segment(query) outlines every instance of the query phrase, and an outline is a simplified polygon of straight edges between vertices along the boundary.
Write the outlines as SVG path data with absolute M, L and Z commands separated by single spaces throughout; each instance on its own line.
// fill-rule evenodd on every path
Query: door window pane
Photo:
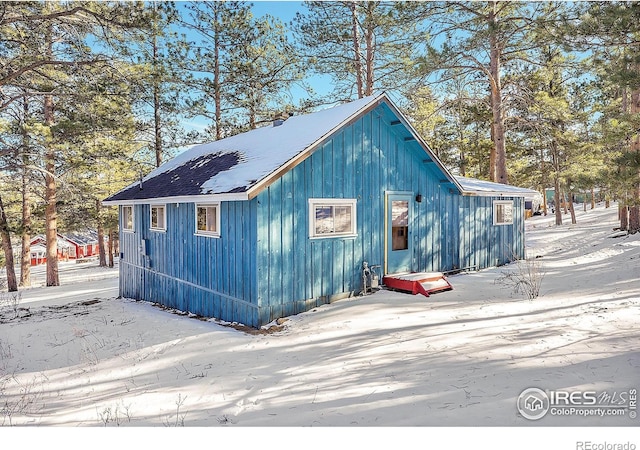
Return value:
M 401 250 L 408 250 L 408 234 L 409 212 L 409 201 L 392 201 L 392 251 Z

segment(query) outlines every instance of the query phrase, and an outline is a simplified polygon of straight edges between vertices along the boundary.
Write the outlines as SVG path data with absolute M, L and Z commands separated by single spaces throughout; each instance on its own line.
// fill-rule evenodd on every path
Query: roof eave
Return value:
M 497 197 L 525 197 L 529 194 L 522 192 L 514 192 L 492 191 L 481 191 L 467 190 L 463 190 L 462 193 L 463 196 L 474 196 Z
M 145 199 L 115 200 L 106 200 L 102 202 L 103 205 L 108 206 L 128 205 L 147 204 L 189 203 L 199 203 L 229 201 L 245 201 L 250 199 L 247 192 L 243 192 L 239 193 L 206 194 L 194 195 L 189 195 L 165 197 L 157 197 Z
M 427 142 L 422 137 L 406 118 L 404 115 L 390 98 L 383 93 L 382 95 L 393 112 L 411 134 L 413 138 L 417 141 L 431 159 L 437 166 L 439 170 L 443 173 L 448 180 L 450 184 L 454 185 L 460 194 L 464 195 L 464 190 L 461 185 L 445 166 L 444 166 L 440 160 L 431 149 Z

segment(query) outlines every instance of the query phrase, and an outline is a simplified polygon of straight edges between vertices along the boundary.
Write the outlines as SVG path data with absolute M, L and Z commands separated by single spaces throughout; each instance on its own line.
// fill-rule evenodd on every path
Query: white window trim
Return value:
M 494 200 L 492 209 L 493 219 L 493 225 L 499 226 L 504 225 L 513 225 L 514 205 L 513 200 Z M 497 205 L 507 205 L 511 207 L 512 214 L 511 215 L 511 221 L 507 222 L 497 222 Z
M 221 217 L 220 208 L 220 202 L 216 203 L 199 203 L 195 204 L 194 212 L 195 220 L 195 234 L 199 236 L 211 237 L 218 238 L 220 237 L 220 215 Z M 198 208 L 205 208 L 208 207 L 216 207 L 216 232 L 198 230 Z
M 149 226 L 151 231 L 162 232 L 166 232 L 167 226 L 167 211 L 166 204 L 151 204 L 149 210 Z M 163 208 L 163 221 L 164 227 L 154 227 L 152 223 L 152 216 L 153 218 L 152 210 L 153 208 L 157 208 L 159 207 Z
M 311 198 L 308 200 L 309 206 L 308 210 L 309 220 L 309 238 L 312 239 L 347 238 L 357 237 L 357 199 L 317 198 Z M 338 233 L 316 234 L 315 211 L 315 207 L 318 205 L 333 206 L 339 206 L 348 205 L 352 207 L 352 219 L 351 228 L 348 232 Z
M 135 232 L 135 209 L 134 205 L 122 205 L 122 231 L 125 232 L 131 233 Z M 131 210 L 131 219 L 132 227 L 130 228 L 126 228 L 125 216 L 124 211 L 125 208 L 130 208 Z

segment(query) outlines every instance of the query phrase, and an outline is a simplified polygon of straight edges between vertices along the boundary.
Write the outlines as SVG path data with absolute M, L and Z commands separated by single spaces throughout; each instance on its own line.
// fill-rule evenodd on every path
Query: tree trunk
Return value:
M 161 78 L 159 64 L 158 45 L 157 41 L 158 35 L 158 13 L 155 1 L 153 4 L 153 14 L 152 19 L 153 23 L 152 52 L 152 65 L 153 75 L 152 80 L 154 123 L 154 145 L 155 161 L 156 167 L 160 166 L 162 162 L 162 152 L 163 148 L 162 141 L 161 101 Z
M 22 211 L 22 225 L 20 275 L 20 280 L 19 285 L 23 287 L 31 287 L 30 272 L 31 263 L 30 258 L 30 246 L 32 226 L 31 219 L 31 204 L 28 172 L 29 160 L 29 133 L 23 124 L 22 134 L 22 142 L 23 146 L 22 151 L 22 160 L 23 164 L 21 177 Z M 24 108 L 24 122 L 26 123 L 29 114 L 28 107 L 28 102 L 25 97 L 23 106 Z
M 119 239 L 119 235 L 117 230 L 112 230 L 113 245 L 114 251 L 113 250 L 114 255 L 119 257 L 120 253 L 119 249 L 120 247 Z
M 489 70 L 490 74 L 490 99 L 492 114 L 493 159 L 495 162 L 495 168 L 491 175 L 491 181 L 506 184 L 508 183 L 506 161 L 505 133 L 501 87 L 501 79 L 500 75 L 501 65 L 502 50 L 498 41 L 497 32 L 498 23 L 497 10 L 498 2 L 493 0 L 490 4 L 491 8 L 488 21 L 490 48 L 490 65 Z
M 627 231 L 629 227 L 628 224 L 629 219 L 628 214 L 628 207 L 625 205 L 620 205 L 619 208 L 620 230 Z
M 106 267 L 107 265 L 106 261 L 104 237 L 104 230 L 102 222 L 101 211 L 101 204 L 100 200 L 96 200 L 97 218 L 97 230 L 98 238 L 99 260 L 99 267 Z
M 569 202 L 569 211 L 571 218 L 571 222 L 572 224 L 576 224 L 577 223 L 574 205 L 572 202 Z
M 109 254 L 108 261 L 108 267 L 113 268 L 114 266 L 114 232 L 111 228 L 108 231 L 108 256 Z
M 634 234 L 640 231 L 640 207 L 636 206 L 630 206 L 629 211 L 628 228 L 629 234 Z
M 595 196 L 595 190 L 593 187 L 591 190 L 591 209 L 595 209 L 595 203 L 596 205 Z
M 7 287 L 9 292 L 17 291 L 18 289 L 17 280 L 15 272 L 13 252 L 8 224 L 2 199 L 0 197 L 0 232 L 3 250 L 5 255 L 5 259 L 7 282 Z
M 640 184 L 636 181 L 631 190 L 631 200 L 630 202 L 628 228 L 630 234 L 634 234 L 640 231 Z M 635 89 L 631 95 L 631 115 L 637 115 L 640 113 L 640 89 Z M 636 133 L 632 138 L 630 151 L 639 155 L 640 153 L 640 132 L 636 131 Z M 635 68 L 636 73 L 640 73 L 640 67 L 636 64 Z M 637 173 L 635 179 L 637 180 L 640 175 L 640 173 Z
M 31 275 L 30 269 L 31 265 L 30 256 L 31 226 L 31 211 L 30 198 L 28 190 L 29 189 L 25 172 L 27 168 L 23 168 L 22 183 L 22 223 L 21 252 L 22 250 L 20 265 L 20 286 L 25 287 L 31 286 L 30 274 Z
M 542 175 L 542 182 L 541 180 L 542 187 L 541 189 L 543 193 L 543 212 L 544 216 L 547 216 L 547 208 L 548 210 L 547 199 L 546 190 L 547 184 L 546 182 L 547 178 L 545 174 L 544 154 L 544 150 L 540 149 L 540 172 Z
M 489 179 L 493 182 L 496 178 L 496 148 L 493 144 L 490 150 L 489 161 Z M 490 125 L 490 138 L 492 143 L 495 143 L 495 127 L 493 121 Z
M 54 124 L 54 107 L 53 96 L 47 93 L 44 97 L 43 113 L 44 115 L 44 124 L 48 129 L 49 134 L 46 140 L 44 152 L 45 172 L 45 226 L 46 248 L 46 286 L 58 286 L 59 284 L 57 245 L 57 213 L 56 196 L 57 190 L 55 174 L 56 174 L 56 157 L 53 143 L 52 128 Z M 49 25 L 46 35 L 46 56 L 51 59 L 53 52 L 53 46 L 52 25 Z
M 221 97 L 220 70 L 220 46 L 221 48 L 220 36 L 219 13 L 216 5 L 214 8 L 214 15 L 213 19 L 214 31 L 214 75 L 213 84 L 214 88 L 215 126 L 215 139 L 218 140 L 222 139 L 222 128 L 221 124 L 222 120 Z
M 554 189 L 555 221 L 555 225 L 562 225 L 562 217 L 560 195 L 560 185 L 559 180 L 556 175 L 554 182 L 554 186 L 555 190 Z
M 51 138 L 45 147 L 45 215 L 46 229 L 45 233 L 46 237 L 46 286 L 58 286 L 59 284 L 57 245 L 57 190 L 55 174 L 55 153 Z M 45 95 L 44 100 L 44 111 L 45 125 L 51 128 L 54 122 L 53 109 L 53 99 L 52 95 Z
M 554 201 L 555 223 L 557 226 L 562 224 L 562 220 L 560 188 L 560 173 L 559 152 L 556 140 L 552 139 L 550 143 L 552 160 L 553 170 L 554 192 Z
M 154 90 L 153 94 L 154 100 L 154 143 L 155 157 L 156 167 L 160 166 L 162 162 L 162 137 L 161 122 L 160 101 L 159 92 L 159 88 L 154 82 Z
M 349 3 L 350 11 L 351 9 L 352 27 L 352 36 L 354 55 L 354 67 L 356 78 L 356 82 L 358 98 L 364 98 L 362 61 L 360 47 L 360 43 L 359 28 L 357 14 L 357 3 L 353 1 Z
M 154 141 L 155 159 L 156 167 L 160 166 L 162 162 L 162 141 L 161 118 L 160 86 L 160 78 L 158 64 L 157 30 L 154 31 L 152 47 L 153 67 L 154 72 L 153 79 L 153 93 L 154 115 Z M 157 19 L 154 15 L 154 26 Z
M 366 7 L 365 10 L 366 14 L 365 33 L 366 57 L 366 77 L 365 96 L 369 96 L 373 94 L 374 90 L 374 75 L 375 47 L 374 39 L 375 27 L 373 19 L 373 11 L 377 6 L 375 2 L 365 2 Z
M 576 218 L 574 206 L 573 197 L 574 196 L 573 191 L 570 190 L 568 193 L 568 197 L 569 199 L 568 204 L 568 208 L 571 215 L 571 222 L 572 224 L 576 224 Z
M 465 153 L 463 119 L 463 114 L 462 101 L 457 101 L 458 111 L 458 116 L 456 121 L 459 143 L 458 142 L 459 152 L 459 156 L 460 160 L 459 165 L 460 175 L 464 177 L 466 174 L 466 157 Z

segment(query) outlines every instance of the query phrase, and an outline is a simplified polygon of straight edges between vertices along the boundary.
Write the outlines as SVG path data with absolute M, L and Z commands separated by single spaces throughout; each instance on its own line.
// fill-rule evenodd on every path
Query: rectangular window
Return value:
M 219 237 L 220 235 L 219 229 L 220 229 L 219 204 L 214 204 L 212 205 L 196 205 L 196 234 L 201 235 Z
M 309 199 L 309 234 L 311 238 L 339 237 L 350 236 L 356 236 L 356 199 Z
M 493 225 L 508 225 L 513 224 L 513 201 L 493 201 Z
M 150 229 L 156 231 L 166 231 L 166 210 L 165 205 L 150 205 Z
M 124 231 L 134 231 L 134 219 L 133 206 L 122 206 L 122 226 Z

